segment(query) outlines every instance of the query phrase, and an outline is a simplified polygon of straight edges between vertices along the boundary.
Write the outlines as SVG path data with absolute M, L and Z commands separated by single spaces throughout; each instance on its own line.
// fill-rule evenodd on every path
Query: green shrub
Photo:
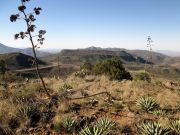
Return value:
M 158 122 L 155 122 L 151 120 L 145 120 L 143 123 L 137 126 L 137 130 L 140 135 L 171 135 L 170 130 L 161 126 Z
M 164 116 L 166 112 L 164 110 L 158 109 L 160 110 L 154 110 L 153 113 L 155 116 L 160 117 Z
M 80 68 L 80 70 L 86 70 L 90 72 L 92 71 L 93 67 L 93 65 L 91 63 L 87 62 L 85 62 Z
M 93 65 L 91 63 L 87 62 L 84 63 L 84 64 L 80 66 L 80 71 L 77 71 L 75 74 L 75 76 L 83 78 L 88 75 L 92 74 Z
M 148 111 L 152 111 L 157 108 L 159 107 L 159 106 L 153 98 L 148 96 L 142 96 L 144 97 L 140 97 L 136 102 L 136 105 L 138 108 L 148 112 Z
M 117 59 L 111 59 L 113 60 L 108 60 L 100 62 L 95 65 L 93 69 L 93 73 L 97 75 L 99 74 L 103 74 L 107 75 L 112 79 L 121 80 L 125 79 L 130 80 L 132 80 L 132 77 L 129 72 L 126 71 L 121 61 Z
M 71 85 L 65 83 L 61 88 L 60 86 L 60 90 L 64 92 L 65 91 L 69 90 L 73 88 Z
M 147 72 L 143 71 L 140 71 L 139 73 L 135 75 L 135 80 L 139 80 L 146 81 L 150 82 L 151 80 L 150 76 Z
M 91 73 L 86 69 L 81 69 L 81 70 L 76 72 L 75 75 L 77 77 L 83 78 Z

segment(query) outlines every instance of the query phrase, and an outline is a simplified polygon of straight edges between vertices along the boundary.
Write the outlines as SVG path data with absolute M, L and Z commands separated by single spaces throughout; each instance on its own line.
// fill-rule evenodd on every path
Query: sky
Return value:
M 105 47 L 112 47 L 132 49 L 147 49 L 146 45 L 148 36 L 151 36 L 153 43 L 153 50 L 169 50 L 180 51 L 180 0 L 31 0 L 27 5 L 27 11 L 29 11 L 36 7 L 40 6 L 43 10 L 40 16 L 38 16 L 36 21 L 37 29 L 46 29 L 47 33 L 45 37 L 46 39 L 42 48 L 43 49 L 54 49 L 85 48 L 90 46 Z M 19 32 L 25 30 L 25 23 L 23 20 L 19 20 L 15 23 L 11 23 L 9 19 L 10 15 L 18 12 L 17 8 L 20 3 L 20 0 L 0 0 L 0 43 L 14 47 L 23 48 L 30 47 L 29 40 L 14 40 L 14 34 Z

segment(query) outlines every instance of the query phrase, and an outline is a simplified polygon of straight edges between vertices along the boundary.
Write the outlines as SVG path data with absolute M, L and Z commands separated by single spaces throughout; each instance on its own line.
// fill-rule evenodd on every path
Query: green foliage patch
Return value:
M 93 73 L 97 75 L 99 74 L 103 74 L 107 75 L 112 79 L 121 80 L 125 79 L 130 80 L 132 80 L 132 77 L 129 72 L 126 71 L 121 61 L 117 59 L 110 59 L 112 60 L 108 60 L 100 62 L 95 65 L 93 69 Z

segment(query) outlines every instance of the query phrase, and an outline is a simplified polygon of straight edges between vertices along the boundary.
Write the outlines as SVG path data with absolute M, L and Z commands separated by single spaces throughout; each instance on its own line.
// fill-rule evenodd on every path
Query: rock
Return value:
M 129 112 L 128 114 L 127 112 L 127 117 L 134 118 L 135 116 L 135 114 L 131 112 Z
M 110 112 L 111 115 L 118 115 L 118 112 Z
M 91 75 L 87 76 L 85 78 L 86 83 L 87 82 L 93 82 L 95 79 L 95 77 Z
M 124 109 L 125 111 L 130 112 L 129 107 L 125 106 Z

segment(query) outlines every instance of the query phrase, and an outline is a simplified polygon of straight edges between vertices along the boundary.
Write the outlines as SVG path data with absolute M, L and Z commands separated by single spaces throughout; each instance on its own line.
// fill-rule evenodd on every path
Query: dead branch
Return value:
M 101 92 L 99 93 L 98 93 L 91 95 L 83 97 L 69 98 L 67 99 L 72 100 L 76 100 L 88 98 L 93 97 L 99 95 L 106 94 L 108 97 L 109 99 L 111 97 L 110 93 L 106 92 Z

